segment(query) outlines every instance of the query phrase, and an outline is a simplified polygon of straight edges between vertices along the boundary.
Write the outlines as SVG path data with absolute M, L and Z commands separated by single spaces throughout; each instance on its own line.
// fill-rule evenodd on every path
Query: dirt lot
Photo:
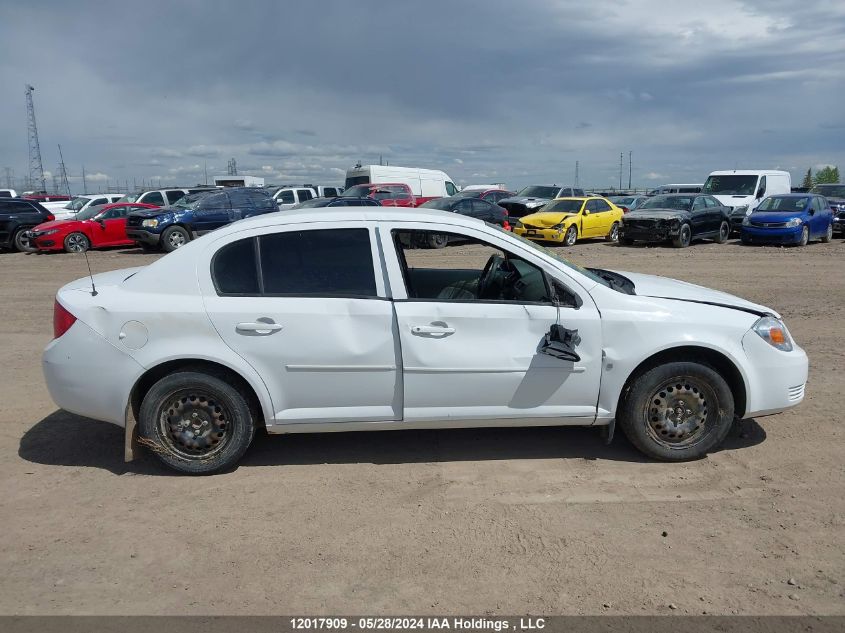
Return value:
M 777 308 L 811 359 L 811 376 L 805 401 L 795 412 L 748 422 L 733 431 L 723 450 L 701 461 L 679 465 L 648 463 L 620 435 L 608 448 L 593 429 L 426 431 L 259 437 L 237 471 L 210 478 L 175 477 L 150 458 L 124 465 L 121 428 L 57 411 L 44 387 L 39 354 L 51 336 L 52 301 L 58 287 L 86 272 L 81 256 L 0 254 L 0 386 L 0 529 L 0 614 L 42 614 L 531 613 L 845 614 L 845 479 L 843 469 L 842 325 L 845 321 L 845 242 L 839 240 L 798 249 L 699 244 L 683 251 L 666 248 L 621 248 L 599 243 L 578 245 L 568 252 L 577 263 L 667 275 L 734 293 Z M 155 257 L 121 250 L 90 254 L 94 272 L 146 263 Z M 444 252 L 447 257 L 473 256 L 459 245 Z

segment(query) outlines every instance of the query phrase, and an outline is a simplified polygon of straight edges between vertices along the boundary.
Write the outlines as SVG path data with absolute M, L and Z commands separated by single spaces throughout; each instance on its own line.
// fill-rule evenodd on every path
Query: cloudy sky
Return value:
M 706 2 L 650 0 L 466 0 L 413 2 L 393 0 L 114 2 L 0 0 L 0 186 L 5 186 L 5 166 L 19 179 L 28 169 L 24 85 L 32 83 L 45 172 L 57 171 L 59 142 L 70 174 L 79 177 L 83 164 L 93 186 L 161 178 L 162 183 L 194 184 L 225 172 L 228 158 L 236 158 L 240 173 L 264 175 L 268 182 L 342 183 L 345 170 L 358 161 L 445 169 L 458 183 L 506 182 L 511 188 L 533 183 L 573 184 L 578 160 L 581 185 L 603 187 L 619 184 L 619 159 L 633 152 L 633 185 L 643 187 L 668 182 L 702 182 L 710 170 L 729 168 L 784 168 L 799 180 L 809 166 L 845 165 L 845 4 L 840 0 L 710 0 Z

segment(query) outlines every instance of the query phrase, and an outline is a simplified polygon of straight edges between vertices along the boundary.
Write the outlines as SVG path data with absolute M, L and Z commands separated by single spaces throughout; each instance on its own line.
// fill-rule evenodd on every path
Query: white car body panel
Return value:
M 625 382 L 640 364 L 659 352 L 688 345 L 717 352 L 735 366 L 747 393 L 744 417 L 779 412 L 802 401 L 808 359 L 799 346 L 789 353 L 773 348 L 750 329 L 762 313 L 776 314 L 772 310 L 725 293 L 655 276 L 624 273 L 638 287 L 636 296 L 618 292 L 508 234 L 463 216 L 420 208 L 410 218 L 404 210 L 364 206 L 351 215 L 348 209 L 305 209 L 242 220 L 193 241 L 149 266 L 96 275 L 97 296 L 91 294 L 90 278 L 83 278 L 61 288 L 56 299 L 79 319 L 64 335 L 47 345 L 42 363 L 50 394 L 59 406 L 77 414 L 124 425 L 133 388 L 145 372 L 166 362 L 184 359 L 213 361 L 241 375 L 257 395 L 268 431 L 280 433 L 374 429 L 585 424 L 608 424 L 613 420 Z M 559 313 L 553 305 L 479 301 L 463 302 L 408 299 L 390 232 L 392 228 L 455 231 L 490 242 L 534 264 L 581 299 L 579 308 L 560 307 L 561 325 L 580 331 L 579 362 L 565 361 L 537 353 L 538 344 Z M 316 228 L 354 228 L 369 230 L 377 295 L 370 299 L 302 297 L 221 297 L 216 293 L 210 273 L 211 257 L 226 243 L 261 234 Z M 259 322 L 280 325 L 273 332 L 240 332 L 239 325 Z
M 79 212 L 87 209 L 95 203 L 98 205 L 108 204 L 117 202 L 124 194 L 91 194 L 89 195 L 74 196 L 74 200 L 79 199 L 88 199 L 88 202 L 78 209 L 73 210 L 66 207 L 74 201 L 68 201 L 42 204 L 54 215 L 56 220 L 74 219 Z

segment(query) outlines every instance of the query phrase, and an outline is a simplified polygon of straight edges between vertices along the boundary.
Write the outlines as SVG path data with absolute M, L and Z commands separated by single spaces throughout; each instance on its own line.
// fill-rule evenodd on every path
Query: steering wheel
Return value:
M 493 273 L 499 269 L 506 260 L 498 254 L 493 254 L 488 258 L 481 275 L 479 279 L 478 290 L 478 299 L 486 298 L 487 294 L 489 291 L 494 277 Z

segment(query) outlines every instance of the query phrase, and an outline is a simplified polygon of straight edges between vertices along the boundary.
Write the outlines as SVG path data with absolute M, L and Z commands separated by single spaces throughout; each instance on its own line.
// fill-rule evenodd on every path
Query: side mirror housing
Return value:
M 585 209 L 583 212 L 583 215 L 590 215 L 590 211 Z

